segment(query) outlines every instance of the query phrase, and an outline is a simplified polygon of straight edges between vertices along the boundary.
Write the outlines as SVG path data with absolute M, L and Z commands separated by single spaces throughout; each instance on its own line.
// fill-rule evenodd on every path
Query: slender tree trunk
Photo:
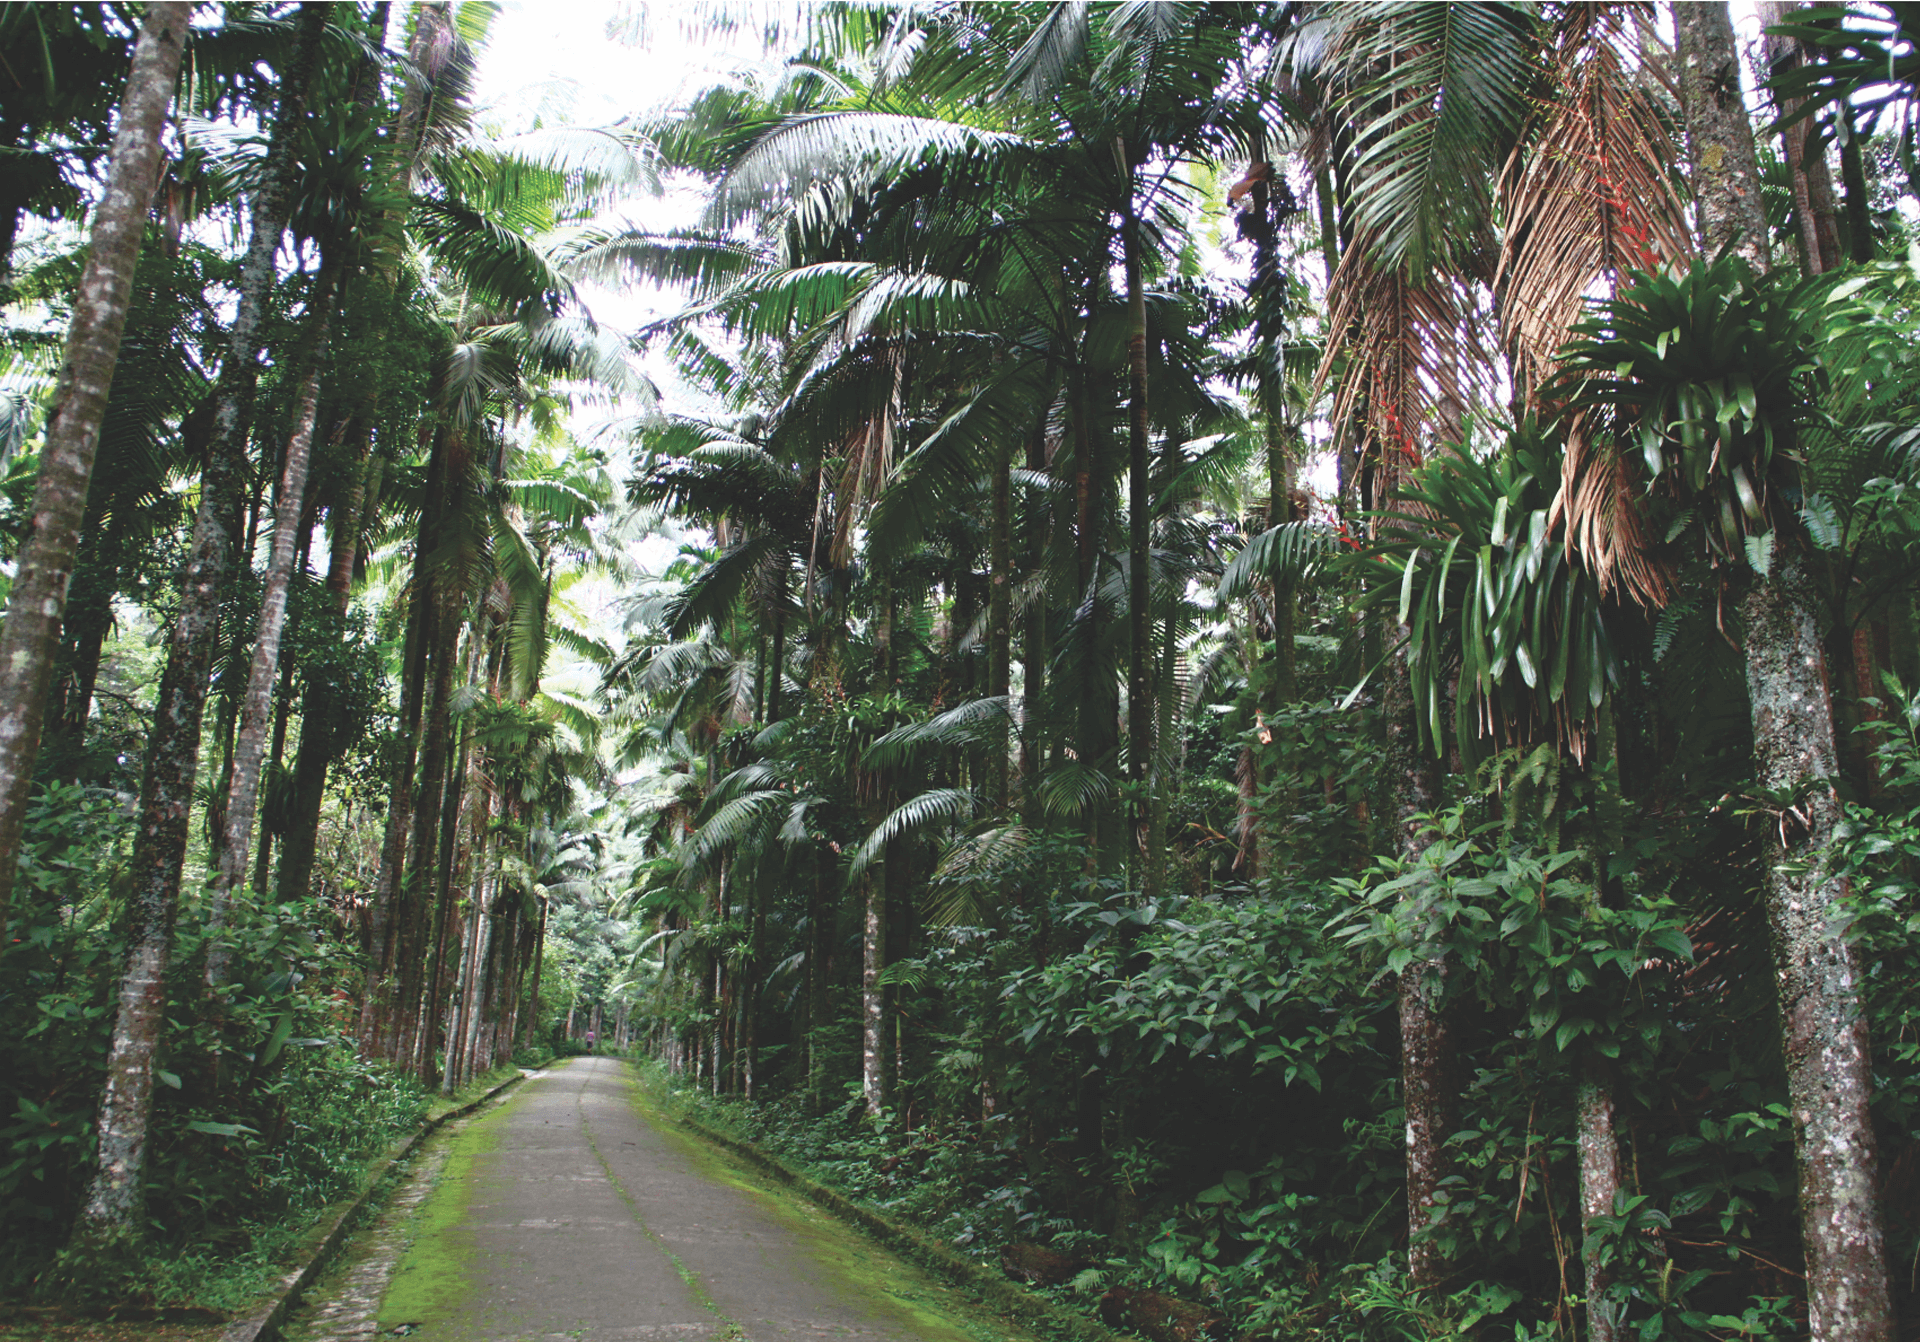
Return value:
M 102 425 L 126 321 L 151 198 L 162 161 L 160 136 L 178 75 L 191 5 L 157 1 L 149 4 L 136 46 L 113 143 L 105 193 L 96 209 L 89 253 L 76 297 L 32 505 L 31 529 L 20 550 L 0 641 L 0 919 L 10 903 L 57 645 Z M 3 220 L 10 245 L 12 215 Z M 114 1218 L 127 1224 L 131 1212 Z
M 988 607 L 989 659 L 987 695 L 1007 701 L 1011 727 L 1012 572 L 1011 551 L 1012 500 L 1011 481 L 1012 444 L 1001 439 L 994 447 L 990 491 L 990 523 L 989 556 L 990 587 Z M 1009 790 L 1010 743 L 1008 733 L 1003 731 L 989 748 L 990 789 L 996 808 L 1005 809 Z
M 473 969 L 465 991 L 462 1007 L 464 1019 L 459 1049 L 462 1085 L 480 1071 L 481 1018 L 488 997 L 492 976 L 488 971 L 492 961 L 493 918 L 489 900 L 484 897 L 473 908 L 470 938 L 478 943 L 473 954 Z M 450 1057 L 456 1050 L 453 1037 L 450 1031 L 448 1049 Z
M 1671 5 L 1675 27 L 1675 65 L 1686 129 L 1689 174 L 1696 200 L 1703 249 L 1712 255 L 1729 243 L 1763 273 L 1770 265 L 1768 232 L 1750 120 L 1741 90 L 1740 64 L 1726 0 L 1691 0 Z
M 274 711 L 270 745 L 263 764 L 263 774 L 268 780 L 278 776 L 284 767 L 287 738 L 293 710 L 292 692 L 295 664 L 293 658 L 282 658 L 279 665 L 278 684 L 274 696 Z M 263 893 L 268 890 L 272 870 L 273 832 L 270 826 L 262 823 L 259 842 L 255 852 L 252 889 Z
M 1026 614 L 1022 638 L 1023 691 L 1020 715 L 1021 741 L 1020 770 L 1024 821 L 1031 825 L 1041 820 L 1038 792 L 1044 771 L 1041 724 L 1047 716 L 1046 702 L 1048 649 L 1046 600 L 1032 600 Z M 1047 435 L 1047 413 L 1042 411 L 1027 442 L 1026 466 L 1034 473 L 1044 472 L 1048 466 Z M 1038 572 L 1044 567 L 1046 546 L 1045 528 L 1034 527 L 1027 560 L 1030 571 Z
M 766 721 L 771 724 L 781 721 L 784 713 L 783 688 L 786 654 L 786 612 L 788 574 L 783 560 L 776 579 L 772 614 L 771 663 L 768 674 Z
M 474 956 L 477 938 L 476 917 L 460 920 L 460 927 L 448 934 L 458 945 L 457 969 L 447 1025 L 449 1042 L 447 1055 L 440 1081 L 442 1094 L 451 1095 L 459 1088 L 462 1068 L 454 1041 L 464 1038 L 468 1018 L 467 1001 L 475 971 Z
M 539 1041 L 541 994 L 541 983 L 549 906 L 546 896 L 540 895 L 540 911 L 535 935 L 531 973 L 532 979 L 530 999 L 526 1015 L 527 1026 L 523 1037 L 526 1044 L 530 1046 Z
M 469 789 L 478 790 L 470 753 L 470 735 L 464 725 L 456 727 L 451 720 L 451 693 L 448 697 L 448 772 L 441 790 L 434 861 L 421 867 L 430 873 L 429 897 L 432 914 L 428 943 L 431 947 L 418 997 L 418 1026 L 410 1055 L 413 1069 L 424 1085 L 432 1085 L 435 1048 L 443 1022 L 448 948 L 448 927 L 457 915 L 460 891 L 471 868 L 474 849 L 471 833 L 463 840 L 459 821 Z M 469 691 L 479 683 L 484 641 L 477 631 L 470 639 Z M 449 662 L 457 658 L 457 633 L 455 652 L 449 654 Z
M 1844 100 L 1834 105 L 1835 123 L 1839 140 L 1848 250 L 1853 261 L 1863 264 L 1873 261 L 1875 253 L 1870 196 L 1860 138 L 1850 103 Z
M 1762 788 L 1800 796 L 1795 812 L 1779 817 L 1763 869 L 1800 1180 L 1799 1197 L 1812 1340 L 1816 1342 L 1888 1342 L 1894 1335 L 1887 1262 L 1877 1198 L 1877 1151 L 1869 1107 L 1873 1089 L 1867 1024 L 1860 998 L 1861 971 L 1854 945 L 1841 931 L 1846 881 L 1829 866 L 1840 806 L 1833 784 L 1837 769 L 1826 672 L 1814 614 L 1817 600 L 1799 553 L 1776 558 L 1773 578 L 1756 582 L 1742 604 L 1757 781 Z
M 1842 263 L 1831 175 L 1814 119 L 1808 118 L 1780 131 L 1783 151 L 1791 176 L 1797 239 L 1804 275 L 1824 274 Z M 1774 78 L 1800 67 L 1809 57 L 1801 42 L 1793 37 L 1770 34 L 1765 39 L 1767 74 Z M 1763 26 L 1770 27 L 1791 23 L 1802 6 L 1799 0 L 1761 0 L 1756 9 Z M 1801 99 L 1776 99 L 1777 112 L 1784 119 L 1802 106 Z
M 1605 1295 L 1613 1278 L 1609 1266 L 1600 1260 L 1600 1242 L 1591 1229 L 1595 1218 L 1614 1215 L 1616 1194 L 1622 1190 L 1622 1169 L 1616 1133 L 1612 1080 L 1598 1056 L 1590 1054 L 1583 1060 L 1577 1094 L 1580 1177 L 1587 1328 L 1587 1342 L 1614 1342 L 1621 1336 L 1617 1305 Z
M 231 950 L 221 939 L 228 904 L 245 873 L 257 811 L 262 770 L 273 711 L 273 695 L 308 478 L 323 375 L 326 363 L 339 260 L 328 256 L 317 278 L 310 313 L 314 321 L 313 341 L 285 453 L 276 504 L 274 529 L 226 807 L 224 843 L 208 909 L 209 947 L 204 981 L 216 988 L 225 981 Z
M 141 793 L 140 822 L 131 864 L 134 929 L 116 1017 L 100 1114 L 97 1169 L 76 1230 L 77 1243 L 95 1245 L 139 1233 L 143 1166 L 152 1094 L 151 1068 L 164 1016 L 164 977 L 186 848 L 210 661 L 220 601 L 230 569 L 230 537 L 223 515 L 244 474 L 245 450 L 257 372 L 258 331 L 274 279 L 273 260 L 287 215 L 293 181 L 293 133 L 304 116 L 307 83 L 315 64 L 330 5 L 311 0 L 301 6 L 294 54 L 283 83 L 267 157 L 266 183 L 254 203 L 249 251 L 241 266 L 239 304 L 222 370 L 216 434 L 203 477 L 190 561 L 157 698 Z
M 88 572 L 87 533 L 98 521 L 90 509 L 81 526 L 81 549 L 73 567 L 73 579 L 65 609 L 43 736 L 60 753 L 55 774 L 62 783 L 74 783 L 79 777 L 92 704 L 106 639 L 112 625 L 112 601 L 118 587 L 118 570 Z
M 1453 1113 L 1457 1098 L 1456 1044 L 1444 1000 L 1451 965 L 1442 955 L 1411 964 L 1398 977 L 1402 1094 L 1405 1117 L 1410 1280 L 1417 1290 L 1431 1290 L 1443 1279 L 1448 1263 L 1428 1231 L 1441 1206 L 1440 1189 L 1451 1168 L 1445 1141 L 1454 1129 Z M 1423 829 L 1424 814 L 1433 810 L 1438 794 L 1433 762 L 1420 750 L 1402 629 L 1399 647 L 1388 662 L 1382 700 L 1387 736 L 1383 773 L 1393 791 L 1390 804 L 1400 855 L 1407 861 L 1417 860 L 1431 841 Z
M 310 676 L 301 706 L 301 737 L 295 759 L 289 821 L 283 840 L 277 889 L 280 902 L 300 902 L 310 892 L 328 769 L 341 748 L 334 720 L 338 712 L 338 689 L 324 678 Z M 362 516 L 370 499 L 377 499 L 383 463 L 370 454 L 372 424 L 357 420 L 352 428 L 356 469 L 353 486 L 338 514 L 330 518 L 331 550 L 327 583 L 335 623 L 344 622 L 349 606 L 352 577 L 358 553 Z
M 886 859 L 884 853 L 873 861 L 865 876 L 865 910 L 863 936 L 862 989 L 862 1091 L 867 1117 L 876 1119 L 889 1102 L 886 1083 L 886 993 L 880 981 L 884 969 L 887 943 L 887 904 Z
M 808 917 L 809 929 L 807 966 L 808 1074 L 808 1105 L 810 1113 L 817 1116 L 826 1109 L 826 1070 L 823 1051 L 826 1046 L 830 1011 L 829 997 L 828 956 L 831 939 L 828 924 L 831 914 L 827 892 L 828 868 L 824 858 L 816 854 L 815 869 L 808 893 Z
M 1148 820 L 1145 792 L 1152 774 L 1154 712 L 1152 683 L 1153 625 L 1150 580 L 1151 463 L 1149 450 L 1148 337 L 1138 220 L 1130 197 L 1123 206 L 1121 227 L 1128 310 L 1129 424 L 1128 493 L 1129 555 L 1128 775 L 1136 790 L 1133 826 L 1136 847 L 1135 858 L 1145 898 L 1157 898 L 1161 867 L 1156 854 L 1146 851 Z M 1115 157 L 1123 173 L 1129 168 L 1125 143 L 1116 139 Z

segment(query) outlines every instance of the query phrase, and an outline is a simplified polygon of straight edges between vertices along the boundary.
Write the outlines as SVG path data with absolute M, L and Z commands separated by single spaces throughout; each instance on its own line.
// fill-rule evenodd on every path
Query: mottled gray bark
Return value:
M 1682 0 L 1672 5 L 1675 29 L 1674 65 L 1686 128 L 1689 175 L 1697 205 L 1699 229 L 1704 249 L 1711 255 L 1730 243 L 1760 270 L 1769 268 L 1769 241 L 1751 124 L 1741 89 L 1739 60 L 1727 3 L 1722 0 Z
M 273 715 L 273 693 L 300 530 L 331 325 L 337 262 L 330 257 L 317 278 L 310 317 L 316 324 L 286 448 L 276 503 L 274 529 L 226 804 L 224 841 L 210 896 L 205 982 L 216 989 L 225 981 L 232 950 L 222 938 L 229 901 L 244 877 L 258 807 L 259 787 Z
M 258 369 L 259 331 L 275 276 L 274 259 L 287 217 L 294 172 L 294 133 L 304 116 L 307 90 L 331 7 L 320 0 L 302 4 L 294 51 L 282 83 L 261 191 L 253 202 L 250 244 L 239 274 L 239 301 L 219 385 L 214 439 L 204 471 L 188 566 L 156 701 L 143 775 L 139 824 L 129 869 L 134 929 L 113 1032 L 98 1127 L 98 1164 L 76 1230 L 76 1242 L 93 1245 L 138 1233 L 142 1193 L 141 1181 L 152 1096 L 151 1068 L 165 1014 L 162 981 L 167 964 L 189 829 L 209 671 L 221 598 L 231 569 L 231 507 L 245 473 L 245 452 Z
M 1601 1261 L 1600 1246 L 1591 1229 L 1595 1218 L 1613 1214 L 1616 1193 L 1621 1189 L 1622 1168 L 1616 1132 L 1612 1081 L 1597 1057 L 1583 1060 L 1577 1095 L 1578 1123 L 1577 1132 L 1583 1236 L 1583 1254 L 1588 1342 L 1615 1342 L 1622 1332 L 1614 1303 L 1605 1297 L 1612 1278 L 1610 1266 Z
M 0 915 L 10 902 L 59 636 L 102 424 L 131 300 L 133 282 L 152 196 L 162 161 L 160 137 L 177 78 L 192 6 L 169 2 L 149 4 L 137 43 L 113 143 L 105 191 L 95 211 L 88 258 L 76 297 L 51 417 L 47 426 L 27 538 L 20 549 L 0 642 Z
M 876 1118 L 888 1103 L 886 1063 L 886 993 L 880 979 L 885 967 L 887 939 L 887 887 L 884 855 L 873 862 L 866 873 L 862 975 L 862 1092 L 867 1116 Z
M 1816 596 L 1800 555 L 1790 552 L 1777 560 L 1771 579 L 1757 581 L 1742 603 L 1757 782 L 1765 789 L 1798 799 L 1778 817 L 1765 866 L 1765 900 L 1772 937 L 1784 1056 L 1795 1132 L 1811 1338 L 1818 1342 L 1888 1342 L 1894 1334 L 1884 1241 L 1877 1200 L 1877 1151 L 1869 1110 L 1872 1088 L 1868 1032 L 1860 998 L 1860 968 L 1855 948 L 1839 930 L 1847 884 L 1828 864 L 1840 806 L 1832 784 L 1837 768 L 1826 671 L 1815 618 Z
M 1441 1185 L 1449 1171 L 1445 1146 L 1454 1105 L 1454 1043 L 1442 1005 L 1449 963 L 1441 956 L 1413 963 L 1398 976 L 1398 1012 L 1401 1042 L 1402 1091 L 1405 1125 L 1410 1281 L 1419 1290 L 1437 1286 L 1446 1273 L 1446 1257 L 1428 1232 L 1442 1207 Z
M 1010 703 L 1012 635 L 1012 598 L 1011 537 L 1012 515 L 1011 467 L 1013 449 L 1011 442 L 1001 438 L 991 449 L 989 563 L 988 634 L 989 646 L 988 695 Z M 1009 730 L 1001 730 L 990 748 L 989 782 L 996 807 L 1004 808 L 1008 801 L 1010 777 Z M 1011 727 L 1011 714 L 1006 725 Z
M 1454 1126 L 1456 1046 L 1443 1002 L 1450 963 L 1440 954 L 1415 962 L 1400 973 L 1397 986 L 1406 1153 L 1406 1182 L 1410 1279 L 1416 1290 L 1437 1287 L 1446 1272 L 1447 1260 L 1429 1231 L 1442 1206 L 1441 1187 L 1450 1170 L 1445 1143 Z M 1416 862 L 1431 841 L 1422 827 L 1438 796 L 1434 763 L 1419 748 L 1406 652 L 1405 628 L 1389 631 L 1399 645 L 1386 664 L 1382 708 L 1386 734 L 1384 768 L 1391 794 L 1387 801 L 1401 858 Z
M 1742 603 L 1755 773 L 1761 787 L 1791 800 L 1779 815 L 1765 864 L 1764 891 L 1774 955 L 1785 1067 L 1794 1122 L 1811 1338 L 1816 1342 L 1884 1342 L 1894 1336 L 1888 1277 L 1877 1199 L 1875 1141 L 1869 1111 L 1872 1082 L 1856 952 L 1838 929 L 1846 883 L 1827 866 L 1839 808 L 1831 696 L 1816 617 L 1820 605 L 1798 544 L 1783 532 L 1771 574 L 1757 576 Z M 1750 128 L 1739 94 L 1726 6 L 1716 3 L 1675 6 L 1683 106 L 1704 231 L 1709 247 L 1765 229 Z M 1769 261 L 1764 248 L 1749 253 L 1763 271 Z

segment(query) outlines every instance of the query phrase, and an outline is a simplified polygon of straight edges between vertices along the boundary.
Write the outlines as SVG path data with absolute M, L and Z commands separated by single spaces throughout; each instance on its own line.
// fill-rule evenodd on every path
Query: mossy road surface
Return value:
M 564 1338 L 590 1342 L 662 1338 L 763 1342 L 783 1338 L 1026 1342 L 1026 1332 L 971 1311 L 958 1295 L 811 1206 L 735 1167 L 652 1113 L 625 1063 L 581 1057 L 529 1080 L 510 1101 L 455 1132 L 436 1186 L 413 1221 L 413 1242 L 399 1262 L 378 1311 L 378 1332 L 432 1342 L 516 1342 Z

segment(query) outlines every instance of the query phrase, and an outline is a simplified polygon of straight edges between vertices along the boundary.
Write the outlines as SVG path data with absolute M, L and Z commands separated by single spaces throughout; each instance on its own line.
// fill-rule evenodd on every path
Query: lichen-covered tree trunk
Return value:
M 1785 1066 L 1794 1123 L 1811 1338 L 1816 1342 L 1885 1342 L 1894 1336 L 1885 1248 L 1877 1198 L 1877 1152 L 1869 1108 L 1873 1085 L 1857 952 L 1840 930 L 1845 882 L 1828 864 L 1840 807 L 1833 785 L 1837 767 L 1827 679 L 1815 616 L 1815 596 L 1801 556 L 1791 552 L 1777 559 L 1772 577 L 1756 581 L 1742 603 L 1756 775 L 1760 787 L 1797 798 L 1777 819 L 1765 864 L 1765 901 L 1772 937 Z
M 51 416 L 46 429 L 27 536 L 19 551 L 0 644 L 0 914 L 10 902 L 60 630 L 103 420 L 132 296 L 133 283 L 152 195 L 163 157 L 160 136 L 178 75 L 191 9 L 190 4 L 149 3 L 136 47 L 113 144 L 105 192 L 95 210 L 88 257 L 75 301 Z M 13 215 L 4 219 L 10 244 Z
M 1704 249 L 1711 255 L 1730 243 L 1762 272 L 1769 267 L 1769 237 L 1751 126 L 1741 87 L 1739 58 L 1727 3 L 1722 0 L 1688 0 L 1671 5 L 1675 28 L 1674 63 L 1686 129 L 1689 174 L 1697 204 L 1699 229 Z
M 258 807 L 259 787 L 273 713 L 273 693 L 306 493 L 322 380 L 327 357 L 339 263 L 337 257 L 327 257 L 317 278 L 309 315 L 314 321 L 311 346 L 285 451 L 275 508 L 275 521 L 225 811 L 225 837 L 210 897 L 205 982 L 215 988 L 225 981 L 231 950 L 221 938 L 228 904 L 244 875 Z
M 1440 1190 L 1450 1168 L 1445 1143 L 1452 1130 L 1456 1095 L 1455 1043 L 1444 1001 L 1449 962 L 1441 954 L 1413 962 L 1399 974 L 1397 987 L 1406 1150 L 1406 1181 L 1410 1280 L 1417 1290 L 1436 1287 L 1446 1272 L 1446 1259 L 1428 1230 L 1441 1206 Z M 1417 860 L 1429 842 L 1422 819 L 1435 805 L 1438 793 L 1433 763 L 1419 747 L 1405 648 L 1405 629 L 1389 631 L 1399 642 L 1385 669 L 1382 710 L 1386 726 L 1384 770 L 1391 792 L 1388 799 L 1399 853 L 1407 861 Z
M 862 1093 L 867 1116 L 876 1118 L 888 1104 L 886 1058 L 886 992 L 881 982 L 887 947 L 887 905 L 886 859 L 884 853 L 873 861 L 865 875 L 865 900 L 862 945 Z
M 988 612 L 989 664 L 987 695 L 1007 700 L 1011 687 L 1012 610 L 1011 531 L 1011 443 L 1002 439 L 994 444 L 990 484 L 989 591 Z M 995 752 L 989 762 L 989 785 L 996 808 L 1005 808 L 1009 793 L 1009 732 L 1002 730 L 990 748 Z
M 99 1119 L 97 1167 L 76 1230 L 76 1242 L 96 1246 L 138 1233 L 141 1183 L 152 1096 L 152 1062 L 164 1017 L 164 983 L 189 829 L 209 671 L 221 602 L 231 566 L 230 510 L 245 474 L 245 454 L 257 373 L 259 329 L 275 277 L 273 261 L 287 217 L 294 170 L 294 132 L 304 117 L 306 94 L 331 6 L 310 0 L 301 6 L 295 46 L 276 108 L 263 185 L 253 204 L 249 249 L 240 269 L 238 306 L 221 372 L 215 434 L 202 479 L 188 566 L 155 704 L 141 791 L 139 824 L 129 869 L 134 917 L 127 967 L 121 986 Z
M 1621 1334 L 1615 1306 L 1605 1295 L 1612 1279 L 1609 1267 L 1601 1261 L 1599 1241 L 1591 1229 L 1596 1217 L 1613 1215 L 1616 1194 L 1621 1190 L 1622 1167 L 1615 1129 L 1615 1111 L 1612 1079 L 1597 1055 L 1584 1058 L 1577 1090 L 1577 1134 L 1583 1238 L 1584 1291 L 1587 1303 L 1587 1342 L 1615 1342 Z

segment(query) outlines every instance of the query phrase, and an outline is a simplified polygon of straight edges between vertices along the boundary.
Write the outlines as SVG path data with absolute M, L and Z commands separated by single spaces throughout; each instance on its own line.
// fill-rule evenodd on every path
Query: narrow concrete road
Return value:
M 633 1076 L 624 1062 L 583 1057 L 524 1082 L 510 1101 L 455 1133 L 437 1183 L 413 1222 L 413 1242 L 397 1265 L 378 1310 L 378 1332 L 434 1342 L 525 1342 L 562 1338 L 594 1342 L 660 1338 L 715 1339 L 842 1338 L 892 1342 L 1026 1338 L 1007 1323 L 970 1316 L 957 1295 L 812 1207 L 754 1179 L 679 1132 L 653 1125 L 639 1111 Z

